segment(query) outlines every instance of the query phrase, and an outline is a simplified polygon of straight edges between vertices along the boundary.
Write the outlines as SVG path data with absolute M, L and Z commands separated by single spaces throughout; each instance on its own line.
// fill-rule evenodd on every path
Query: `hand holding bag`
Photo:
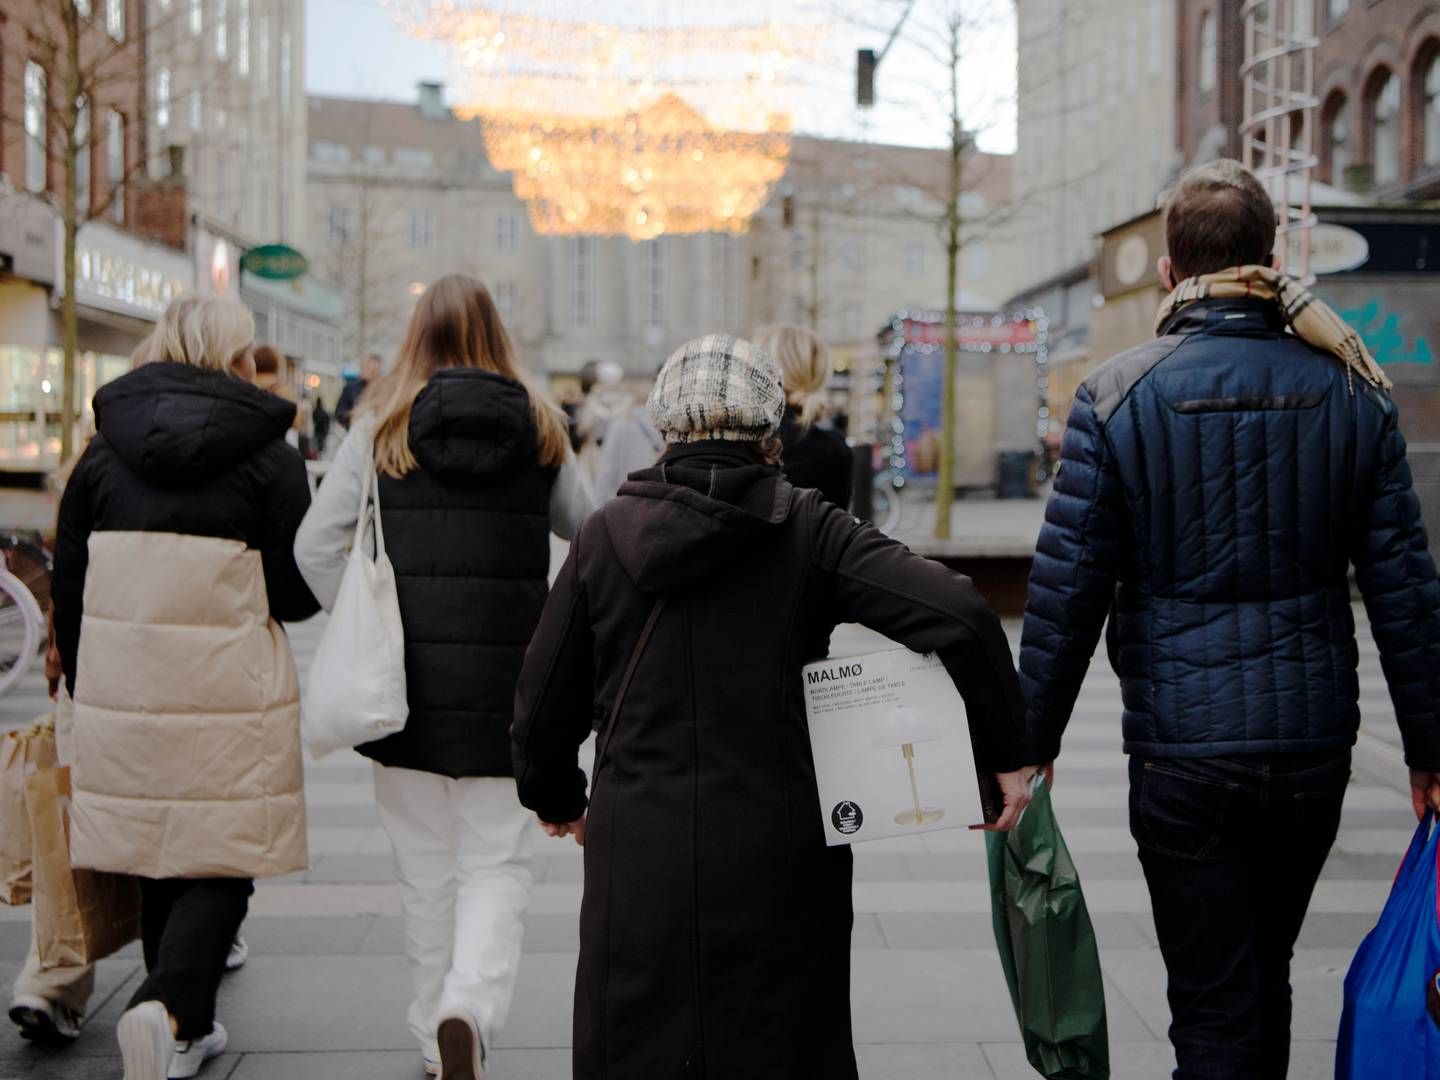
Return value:
M 1047 786 L 1037 777 L 1031 802 L 1014 828 L 1007 833 L 986 833 L 994 929 L 1001 962 L 1020 1026 L 1027 1059 L 1036 1072 L 1050 1080 L 1107 1080 L 1110 1074 L 1106 1008 L 1096 940 L 1075 867 L 1057 823 Z
M 394 572 L 386 553 L 379 502 L 378 479 L 372 457 L 362 494 L 352 547 L 335 602 L 312 663 L 302 705 L 302 735 L 314 757 L 380 739 L 403 729 L 408 715 L 403 632 Z M 372 522 L 376 547 L 373 560 L 366 552 L 365 533 Z
M 1358 948 L 1344 982 L 1344 1003 L 1336 1053 L 1335 1080 L 1364 1080 L 1381 1077 L 1409 1080 L 1440 1080 L 1440 917 L 1437 913 L 1437 874 L 1440 870 L 1440 832 L 1434 812 L 1428 810 L 1416 830 L 1378 922 Z

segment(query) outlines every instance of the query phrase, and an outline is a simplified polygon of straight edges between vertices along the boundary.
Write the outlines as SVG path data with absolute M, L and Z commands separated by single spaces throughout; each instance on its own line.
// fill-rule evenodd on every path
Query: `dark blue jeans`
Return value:
M 1167 969 L 1172 1041 L 1177 1059 L 1176 1080 L 1283 1080 L 1288 1069 L 1291 1014 L 1290 961 L 1309 901 L 1336 834 L 1350 769 L 1349 751 L 1338 753 L 1197 759 L 1131 758 L 1130 822 L 1151 897 L 1157 935 Z

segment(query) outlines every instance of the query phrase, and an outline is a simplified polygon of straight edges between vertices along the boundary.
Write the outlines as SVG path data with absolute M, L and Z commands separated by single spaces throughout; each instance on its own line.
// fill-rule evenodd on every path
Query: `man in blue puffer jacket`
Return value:
M 1178 1078 L 1284 1078 L 1289 1050 L 1291 952 L 1337 828 L 1359 719 L 1357 657 L 1348 572 L 1352 566 L 1369 615 L 1405 744 L 1417 814 L 1440 799 L 1440 593 L 1387 380 L 1356 337 L 1328 308 L 1274 269 L 1275 214 L 1264 188 L 1236 162 L 1222 161 L 1191 171 L 1179 181 L 1166 206 L 1167 255 L 1158 268 L 1172 294 L 1162 309 L 1157 338 L 1104 364 L 1077 392 L 1031 578 L 1020 659 L 1033 761 L 1053 760 L 1107 615 L 1107 652 L 1122 684 L 1124 747 L 1130 757 L 1130 814 L 1168 974 Z

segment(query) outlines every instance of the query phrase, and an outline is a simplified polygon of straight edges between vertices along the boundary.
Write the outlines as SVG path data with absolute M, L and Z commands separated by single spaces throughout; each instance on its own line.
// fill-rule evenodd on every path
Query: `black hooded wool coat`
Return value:
M 969 580 L 923 559 L 730 444 L 703 443 L 671 451 L 657 468 L 633 475 L 616 500 L 586 521 L 556 582 L 522 669 L 512 739 L 521 800 L 547 822 L 572 822 L 587 810 L 586 777 L 577 764 L 577 749 L 610 704 L 656 597 L 668 598 L 629 691 L 590 802 L 574 1023 L 574 1076 L 588 1080 L 652 1077 L 845 1080 L 856 1076 L 849 1011 L 850 851 L 825 846 L 804 710 L 801 666 L 826 655 L 833 627 L 858 621 L 914 649 L 938 652 L 966 701 L 982 767 L 998 771 L 1021 766 L 1024 708 L 1006 638 L 996 618 Z

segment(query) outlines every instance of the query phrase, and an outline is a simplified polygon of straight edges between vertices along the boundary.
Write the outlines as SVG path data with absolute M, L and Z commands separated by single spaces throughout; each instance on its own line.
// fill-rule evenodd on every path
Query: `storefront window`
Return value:
M 25 472 L 50 469 L 58 466 L 61 430 L 63 354 L 59 348 L 36 348 L 0 345 L 0 471 Z M 84 351 L 77 358 L 77 398 L 81 407 L 80 440 L 88 437 L 93 430 L 92 398 L 100 387 L 129 370 L 128 357 Z

